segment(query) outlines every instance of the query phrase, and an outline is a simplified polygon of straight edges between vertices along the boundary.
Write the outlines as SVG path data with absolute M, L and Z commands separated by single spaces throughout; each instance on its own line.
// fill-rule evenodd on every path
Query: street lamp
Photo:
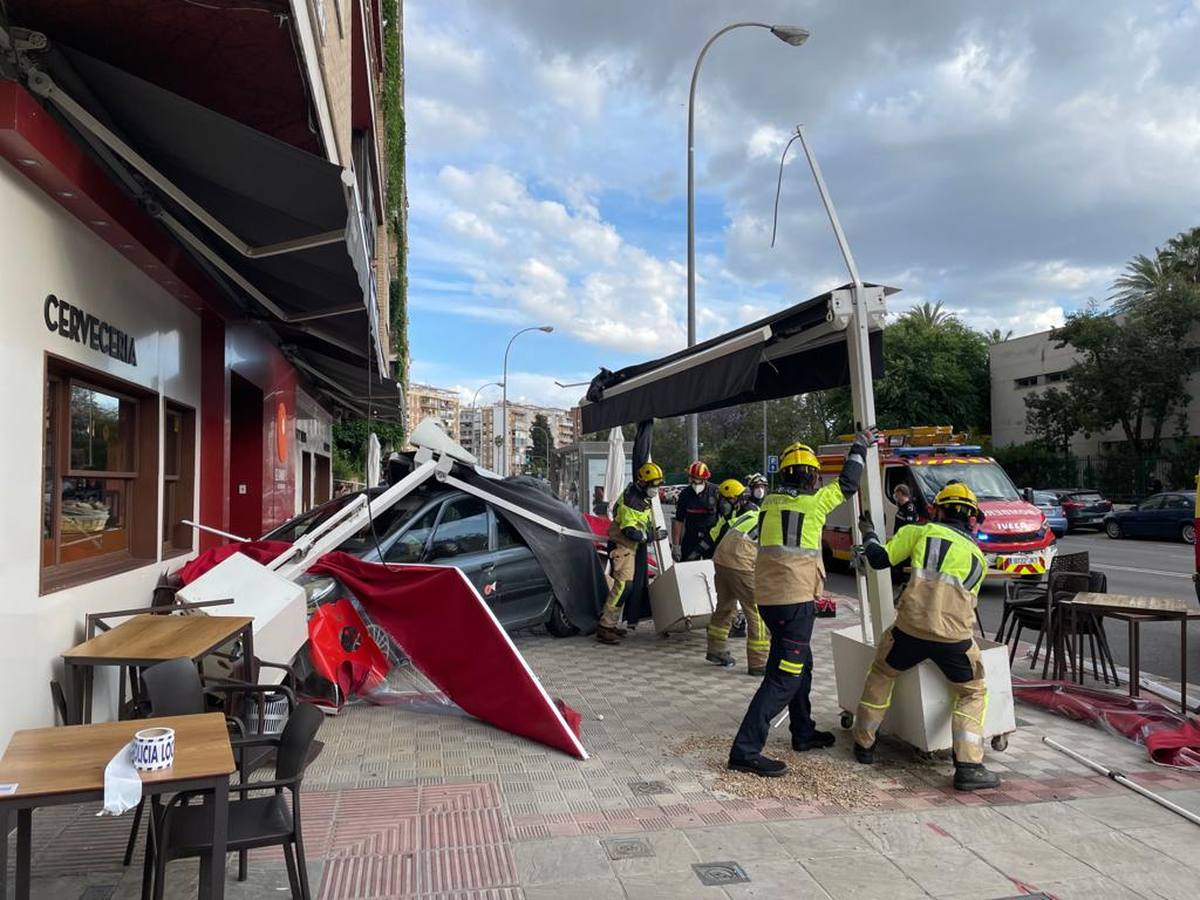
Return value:
M 487 382 L 480 386 L 474 393 L 471 405 L 473 412 L 473 423 L 476 431 L 474 443 L 474 449 L 477 455 L 482 463 L 482 416 L 477 407 L 477 402 L 478 394 L 485 388 L 491 386 L 504 387 L 500 382 Z
M 524 333 L 532 331 L 540 331 L 546 333 L 553 333 L 553 327 L 548 325 L 532 326 L 520 330 L 511 337 L 506 347 L 503 364 L 502 385 L 503 392 L 502 401 L 502 414 L 501 433 L 502 439 L 500 443 L 502 464 L 500 475 L 508 476 L 508 465 L 507 442 L 508 433 L 507 420 L 507 365 L 509 352 L 515 339 Z
M 799 26 L 776 25 L 754 22 L 739 22 L 728 25 L 712 35 L 704 45 L 696 61 L 691 80 L 688 105 L 687 208 L 687 347 L 693 347 L 696 342 L 695 265 L 694 132 L 694 108 L 696 88 L 700 67 L 711 45 L 725 33 L 739 28 L 750 27 L 766 29 L 782 41 L 792 46 L 800 46 L 809 38 L 809 31 Z M 699 457 L 698 416 L 694 413 L 688 416 L 689 453 L 693 460 Z

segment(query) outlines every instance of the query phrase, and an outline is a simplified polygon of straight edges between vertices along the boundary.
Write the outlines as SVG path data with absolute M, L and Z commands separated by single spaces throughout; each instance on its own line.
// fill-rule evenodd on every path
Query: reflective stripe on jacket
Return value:
M 727 528 L 720 538 L 713 556 L 713 564 L 743 572 L 754 573 L 758 550 L 756 541 L 759 517 L 759 509 L 751 508 L 737 514 L 727 522 Z
M 653 531 L 653 516 L 651 503 L 638 491 L 634 485 L 630 485 L 621 495 L 614 505 L 613 518 L 608 530 L 608 538 L 619 546 L 634 550 L 639 544 L 622 533 L 622 529 L 632 527 L 638 529 L 647 539 Z
M 821 535 L 827 515 L 846 499 L 839 482 L 831 482 L 811 494 L 785 488 L 769 494 L 764 500 L 760 516 L 759 547 L 755 570 L 755 598 L 758 605 L 777 605 L 812 601 L 823 576 L 821 565 Z
M 914 637 L 937 641 L 952 642 L 970 639 L 974 632 L 977 597 L 987 571 L 987 560 L 972 537 L 961 531 L 940 523 L 928 523 L 923 525 L 907 525 L 899 529 L 886 546 L 889 559 L 894 566 L 910 560 L 911 575 L 907 586 L 900 599 L 895 624 L 902 631 Z

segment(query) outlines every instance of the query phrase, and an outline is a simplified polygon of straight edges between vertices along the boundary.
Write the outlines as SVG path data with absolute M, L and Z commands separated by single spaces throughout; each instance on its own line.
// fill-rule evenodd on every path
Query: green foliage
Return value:
M 1071 439 L 1081 429 L 1074 400 L 1069 393 L 1052 386 L 1041 393 L 1034 393 L 1026 396 L 1024 401 L 1026 408 L 1026 432 L 1031 435 L 1042 448 L 1053 451 L 1067 452 Z
M 375 431 L 385 455 L 392 450 L 399 450 L 405 444 L 405 434 L 402 425 L 374 420 L 370 422 L 361 418 L 346 418 L 333 424 L 333 466 L 335 477 L 341 480 L 365 481 L 365 459 L 368 435 L 371 429 Z
M 391 325 L 392 347 L 396 360 L 394 376 L 406 393 L 408 388 L 408 370 L 407 365 L 409 357 L 407 303 L 402 267 L 402 277 L 390 281 L 389 301 L 392 317 Z
M 874 381 L 877 425 L 884 429 L 919 425 L 952 425 L 955 429 L 978 433 L 990 433 L 990 382 L 987 337 L 941 310 L 941 304 L 926 303 L 909 311 L 885 327 L 883 336 L 884 374 Z M 830 402 L 832 417 L 840 434 L 852 430 L 851 401 L 848 387 L 832 390 Z
M 395 377 L 406 389 L 408 384 L 407 299 L 407 238 L 404 213 L 406 201 L 405 143 L 406 139 L 402 89 L 401 38 L 398 0 L 382 0 L 381 13 L 384 22 L 382 103 L 385 123 L 385 146 L 387 181 L 385 217 L 391 234 L 396 244 L 398 276 L 389 283 L 390 328 L 394 353 L 397 360 Z
M 526 455 L 526 472 L 537 477 L 548 479 L 550 474 L 549 467 L 553 445 L 549 422 L 546 416 L 542 413 L 537 413 L 531 425 L 531 443 Z

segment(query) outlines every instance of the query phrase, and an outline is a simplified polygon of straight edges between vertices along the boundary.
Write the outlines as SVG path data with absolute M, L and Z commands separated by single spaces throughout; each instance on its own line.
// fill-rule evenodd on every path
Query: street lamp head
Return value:
M 797 26 L 780 25 L 770 26 L 771 33 L 781 40 L 793 46 L 799 46 L 805 43 L 810 36 L 810 32 L 805 28 Z
M 554 331 L 553 326 L 545 325 L 546 326 L 541 326 L 537 329 L 546 333 L 550 333 Z

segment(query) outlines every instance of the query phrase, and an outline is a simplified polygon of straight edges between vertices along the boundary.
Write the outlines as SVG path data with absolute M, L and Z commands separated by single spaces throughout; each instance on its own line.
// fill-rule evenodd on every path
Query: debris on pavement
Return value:
M 885 757 L 869 768 L 858 763 L 847 753 L 841 753 L 837 747 L 827 752 L 796 753 L 784 744 L 769 744 L 765 753 L 784 760 L 790 769 L 782 777 L 766 778 L 729 770 L 727 764 L 730 742 L 729 736 L 691 736 L 669 747 L 667 752 L 682 762 L 699 763 L 699 772 L 712 791 L 746 799 L 792 800 L 810 803 L 835 803 L 847 809 L 877 809 L 885 798 L 882 788 L 885 783 L 899 782 L 916 787 L 926 787 L 931 773 L 943 779 L 946 760 L 940 757 L 925 759 L 915 756 L 906 760 Z

